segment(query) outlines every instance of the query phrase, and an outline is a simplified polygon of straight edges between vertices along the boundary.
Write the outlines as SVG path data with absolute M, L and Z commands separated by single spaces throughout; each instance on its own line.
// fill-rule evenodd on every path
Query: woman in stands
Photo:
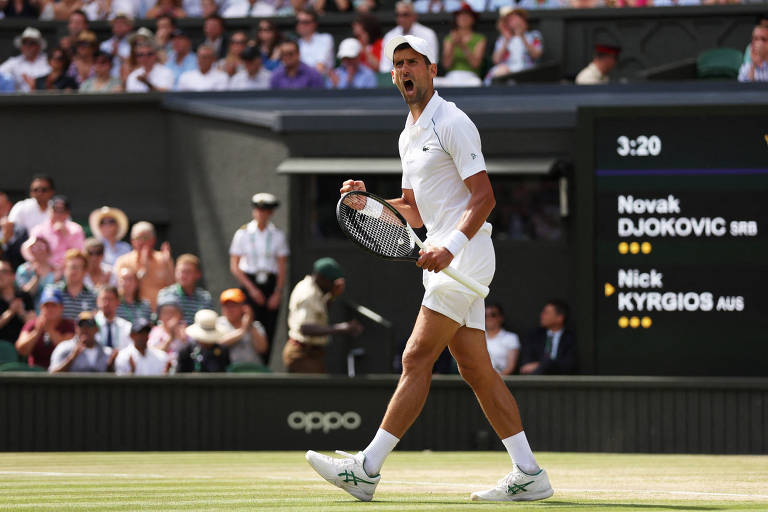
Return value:
M 376 16 L 368 13 L 360 13 L 355 19 L 352 24 L 353 35 L 361 43 L 363 50 L 360 55 L 360 62 L 376 72 L 379 68 L 379 63 L 381 58 L 382 48 L 382 33 L 380 24 Z
M 493 55 L 493 66 L 486 77 L 486 83 L 490 84 L 492 78 L 529 69 L 535 66 L 537 61 L 543 55 L 543 40 L 540 32 L 536 30 L 529 30 L 527 10 L 505 6 L 499 10 L 500 17 L 497 26 L 500 33 L 495 45 Z
M 261 19 L 258 24 L 257 45 L 261 54 L 263 65 L 267 70 L 272 71 L 280 65 L 280 44 L 283 38 L 276 25 L 271 21 L 267 19 Z
M 36 307 L 39 313 L 39 300 L 44 288 L 58 280 L 61 276 L 57 274 L 53 266 L 50 262 L 51 253 L 49 245 L 45 238 L 31 237 L 22 244 L 21 252 L 26 262 L 22 264 L 17 268 L 16 275 L 16 285 L 23 291 L 28 293 L 33 297 Z
M 65 51 L 60 48 L 56 48 L 51 53 L 49 60 L 49 65 L 51 69 L 49 74 L 38 78 L 34 80 L 34 89 L 38 91 L 49 90 L 49 91 L 78 90 L 78 84 L 72 77 L 67 75 L 67 71 L 70 65 L 70 60 Z
M 487 42 L 485 36 L 474 31 L 478 15 L 469 4 L 463 3 L 460 9 L 453 13 L 453 27 L 449 35 L 444 38 L 443 43 L 442 65 L 446 72 L 446 78 L 450 82 L 455 82 L 459 85 L 479 85 L 482 77 L 482 68 Z

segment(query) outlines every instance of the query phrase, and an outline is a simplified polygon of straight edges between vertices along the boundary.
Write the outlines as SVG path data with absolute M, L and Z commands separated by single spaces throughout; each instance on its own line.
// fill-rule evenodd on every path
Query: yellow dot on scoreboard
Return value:
M 629 319 L 625 316 L 621 316 L 618 320 L 618 324 L 621 329 L 626 328 L 629 324 Z
M 625 242 L 621 242 L 618 246 L 618 250 L 620 254 L 627 254 L 627 253 L 629 249 L 629 245 Z
M 637 242 L 633 242 L 629 245 L 629 249 L 632 254 L 638 254 L 638 253 L 640 250 L 640 246 Z
M 651 318 L 646 316 L 641 319 L 641 326 L 646 329 L 651 327 L 652 323 L 652 319 Z
M 629 323 L 630 327 L 634 329 L 638 328 L 640 325 L 640 319 L 637 317 L 634 316 L 630 318 Z
M 641 245 L 641 252 L 644 254 L 648 254 L 652 251 L 652 247 L 651 243 L 647 242 L 643 242 Z

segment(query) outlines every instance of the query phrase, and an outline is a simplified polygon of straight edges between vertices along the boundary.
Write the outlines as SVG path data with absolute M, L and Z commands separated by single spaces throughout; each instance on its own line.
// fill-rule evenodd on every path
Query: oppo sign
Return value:
M 305 412 L 299 411 L 294 411 L 288 415 L 287 422 L 290 428 L 296 430 L 303 430 L 308 434 L 314 431 L 321 430 L 326 434 L 333 430 L 337 430 L 341 428 L 348 430 L 354 430 L 360 427 L 362 421 L 359 413 L 352 411 L 342 413 L 335 411 L 326 412 L 314 411 Z

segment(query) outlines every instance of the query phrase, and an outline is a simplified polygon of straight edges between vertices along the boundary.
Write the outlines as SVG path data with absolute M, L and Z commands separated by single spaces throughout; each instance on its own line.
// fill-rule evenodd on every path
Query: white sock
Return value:
M 379 473 L 384 461 L 389 454 L 395 447 L 399 440 L 398 438 L 383 429 L 379 428 L 374 438 L 368 446 L 363 451 L 365 458 L 363 467 L 368 476 L 375 476 Z
M 531 450 L 524 431 L 522 431 L 514 435 L 503 439 L 502 442 L 506 448 L 513 462 L 524 472 L 532 475 L 538 472 L 540 469 Z

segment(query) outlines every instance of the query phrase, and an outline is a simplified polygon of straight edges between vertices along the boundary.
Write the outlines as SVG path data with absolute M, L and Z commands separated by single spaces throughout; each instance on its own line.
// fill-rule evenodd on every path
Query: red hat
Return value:
M 595 53 L 600 54 L 606 54 L 611 55 L 618 56 L 621 50 L 621 48 L 617 46 L 602 44 L 596 44 L 594 48 L 595 49 Z

